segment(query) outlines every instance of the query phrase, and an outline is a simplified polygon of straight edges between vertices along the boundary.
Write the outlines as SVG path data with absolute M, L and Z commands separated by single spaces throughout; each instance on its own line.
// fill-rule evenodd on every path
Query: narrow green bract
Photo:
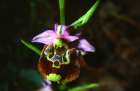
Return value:
M 88 22 L 91 17 L 94 13 L 97 8 L 97 7 L 99 4 L 100 0 L 97 0 L 95 4 L 86 12 L 87 13 L 82 16 L 77 20 L 70 25 L 71 27 L 72 25 L 75 29 L 82 26 Z
M 21 40 L 21 43 L 25 45 L 25 46 L 33 51 L 39 55 L 41 54 L 41 51 L 36 47 L 30 43 L 27 42 L 23 40 Z

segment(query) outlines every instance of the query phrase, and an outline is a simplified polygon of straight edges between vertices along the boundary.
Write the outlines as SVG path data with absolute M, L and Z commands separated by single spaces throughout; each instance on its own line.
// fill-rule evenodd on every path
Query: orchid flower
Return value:
M 69 42 L 73 42 L 77 40 L 79 40 L 79 43 L 77 47 L 75 47 L 84 50 L 82 51 L 89 52 L 94 52 L 95 50 L 95 48 L 85 39 L 80 39 L 79 36 L 76 35 L 72 36 L 74 35 L 70 35 L 69 31 L 67 26 L 63 25 L 59 25 L 55 24 L 54 29 L 55 30 L 47 30 L 42 33 L 39 34 L 32 39 L 32 43 L 33 42 L 41 43 L 47 45 L 51 45 L 59 47 L 62 47 L 64 43 L 63 40 L 65 40 Z
M 38 64 L 38 69 L 44 78 L 51 81 L 60 83 L 61 81 L 64 83 L 66 83 L 74 80 L 78 78 L 80 73 L 80 64 L 81 56 L 82 54 L 83 55 L 87 52 L 94 52 L 95 50 L 95 49 L 86 39 L 81 37 L 79 32 L 79 34 L 77 34 L 71 35 L 70 31 L 70 27 L 72 27 L 75 29 L 82 26 L 87 23 L 87 22 L 91 17 L 96 9 L 98 5 L 100 0 L 97 0 L 95 4 L 89 9 L 87 13 L 86 13 L 77 20 L 75 21 L 71 24 L 67 26 L 65 24 L 64 8 L 64 4 L 66 0 L 59 0 L 60 18 L 60 23 L 59 25 L 57 24 L 54 25 L 54 29 L 48 29 L 32 38 L 32 42 L 40 43 L 44 45 L 42 51 L 35 47 L 31 44 L 26 42 L 23 40 L 21 40 L 22 43 L 29 48 L 35 52 L 40 55 L 39 61 Z M 81 55 L 78 55 L 79 51 Z M 47 63 L 47 67 L 46 65 Z

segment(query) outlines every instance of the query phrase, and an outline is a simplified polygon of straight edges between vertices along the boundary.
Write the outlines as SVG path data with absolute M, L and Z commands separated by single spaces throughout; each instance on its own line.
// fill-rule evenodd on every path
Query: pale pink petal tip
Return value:
M 53 42 L 56 38 L 57 37 L 55 32 L 51 30 L 47 30 L 39 34 L 32 39 L 32 42 L 42 43 L 48 45 L 48 44 L 52 44 Z
M 95 48 L 85 39 L 81 39 L 79 42 L 78 48 L 79 48 L 85 51 L 86 52 L 95 52 Z

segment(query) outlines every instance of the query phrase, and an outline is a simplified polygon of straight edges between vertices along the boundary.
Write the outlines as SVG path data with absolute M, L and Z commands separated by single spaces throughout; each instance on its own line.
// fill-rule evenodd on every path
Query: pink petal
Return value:
M 57 36 L 55 32 L 52 30 L 47 30 L 39 34 L 32 39 L 32 42 L 36 42 L 41 43 L 48 45 L 53 43 Z
M 87 52 L 94 52 L 95 50 L 95 48 L 85 39 L 81 39 L 79 44 L 78 47 L 79 48 Z
M 62 36 L 62 38 L 69 41 L 70 42 L 72 42 L 80 38 L 76 36 Z
M 49 86 L 46 85 L 46 86 L 39 89 L 36 91 L 52 91 L 54 90 L 50 87 L 52 86 L 47 85 Z

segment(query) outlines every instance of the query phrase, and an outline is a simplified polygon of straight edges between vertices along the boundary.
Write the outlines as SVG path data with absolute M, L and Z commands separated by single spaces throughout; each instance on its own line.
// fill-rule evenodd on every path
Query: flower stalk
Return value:
M 64 10 L 65 6 L 64 3 L 65 5 L 65 0 L 59 0 L 59 4 L 60 16 L 60 23 L 61 25 L 65 24 L 65 13 L 64 15 L 65 11 L 64 13 L 65 9 Z

